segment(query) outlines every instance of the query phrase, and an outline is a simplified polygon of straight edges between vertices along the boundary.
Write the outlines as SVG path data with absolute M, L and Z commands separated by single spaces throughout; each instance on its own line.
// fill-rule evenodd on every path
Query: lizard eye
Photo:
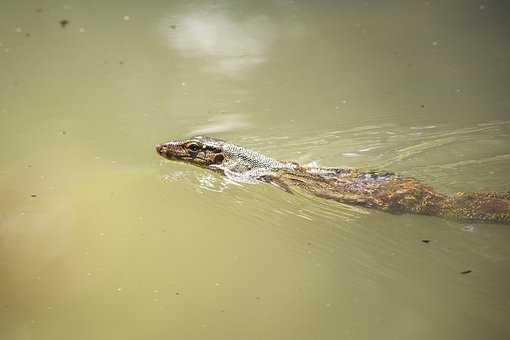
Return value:
M 199 145 L 195 143 L 192 143 L 190 144 L 186 147 L 189 147 L 187 148 L 194 152 L 197 152 L 200 148 L 200 146 Z

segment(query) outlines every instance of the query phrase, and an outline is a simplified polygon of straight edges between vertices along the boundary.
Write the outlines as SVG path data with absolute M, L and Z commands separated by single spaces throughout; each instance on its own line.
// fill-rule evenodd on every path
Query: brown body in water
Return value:
M 185 162 L 203 167 L 245 180 L 253 180 L 269 182 L 290 193 L 296 187 L 315 196 L 334 200 L 342 203 L 373 208 L 396 214 L 408 213 L 435 216 L 452 219 L 475 222 L 510 224 L 510 193 L 489 192 L 459 193 L 451 196 L 438 192 L 431 187 L 415 179 L 398 176 L 392 173 L 375 171 L 362 171 L 358 169 L 305 167 L 295 163 L 278 161 L 253 151 L 213 138 L 200 136 L 184 140 L 176 140 L 155 146 L 157 151 L 164 158 Z
M 277 179 L 268 179 L 281 186 L 296 186 L 307 192 L 319 197 L 330 199 L 343 203 L 373 208 L 396 214 L 408 213 L 435 216 L 464 221 L 510 224 L 510 193 L 498 193 L 494 192 L 484 193 L 477 192 L 469 193 L 458 193 L 452 196 L 440 193 L 422 182 L 411 178 L 405 178 L 390 174 L 380 176 L 375 172 L 362 172 L 358 170 L 350 170 L 340 169 L 339 174 L 335 176 L 328 176 L 313 174 L 306 168 L 299 167 L 291 171 L 283 170 L 271 175 Z

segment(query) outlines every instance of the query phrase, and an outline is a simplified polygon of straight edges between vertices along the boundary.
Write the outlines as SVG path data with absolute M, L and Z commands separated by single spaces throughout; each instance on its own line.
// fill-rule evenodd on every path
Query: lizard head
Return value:
M 223 148 L 224 141 L 210 137 L 198 136 L 189 139 L 168 141 L 168 142 L 156 145 L 156 149 L 157 153 L 166 159 L 180 161 L 207 168 L 213 165 L 220 165 L 226 157 Z

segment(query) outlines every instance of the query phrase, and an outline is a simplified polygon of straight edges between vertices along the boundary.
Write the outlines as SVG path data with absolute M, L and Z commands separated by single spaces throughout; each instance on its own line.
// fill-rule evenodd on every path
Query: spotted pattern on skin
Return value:
M 188 139 L 171 141 L 156 146 L 157 152 L 166 159 L 181 161 L 220 172 L 236 181 L 261 181 L 271 183 L 288 192 L 298 188 L 312 195 L 344 203 L 373 208 L 396 214 L 409 213 L 436 216 L 463 221 L 510 224 L 510 193 L 479 193 L 461 193 L 451 196 L 441 193 L 418 180 L 399 176 L 391 172 L 377 171 L 366 171 L 350 168 L 327 168 L 302 166 L 297 163 L 278 161 L 257 152 L 215 138 L 204 136 L 198 136 Z

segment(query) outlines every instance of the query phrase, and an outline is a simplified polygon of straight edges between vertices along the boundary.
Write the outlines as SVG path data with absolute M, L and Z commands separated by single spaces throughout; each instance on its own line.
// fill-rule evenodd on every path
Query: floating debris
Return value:
M 35 194 L 31 194 L 31 198 L 32 197 L 34 198 L 38 196 Z
M 462 271 L 461 274 L 465 275 L 470 273 L 473 271 L 471 270 L 464 270 L 466 271 Z
M 428 239 L 424 239 L 420 242 L 427 244 L 431 242 L 432 241 Z
M 63 28 L 65 28 L 70 22 L 70 21 L 65 19 L 60 21 L 59 22 L 60 26 Z
M 467 225 L 462 228 L 463 230 L 464 231 L 469 232 L 473 232 L 475 231 L 475 227 L 472 225 Z

